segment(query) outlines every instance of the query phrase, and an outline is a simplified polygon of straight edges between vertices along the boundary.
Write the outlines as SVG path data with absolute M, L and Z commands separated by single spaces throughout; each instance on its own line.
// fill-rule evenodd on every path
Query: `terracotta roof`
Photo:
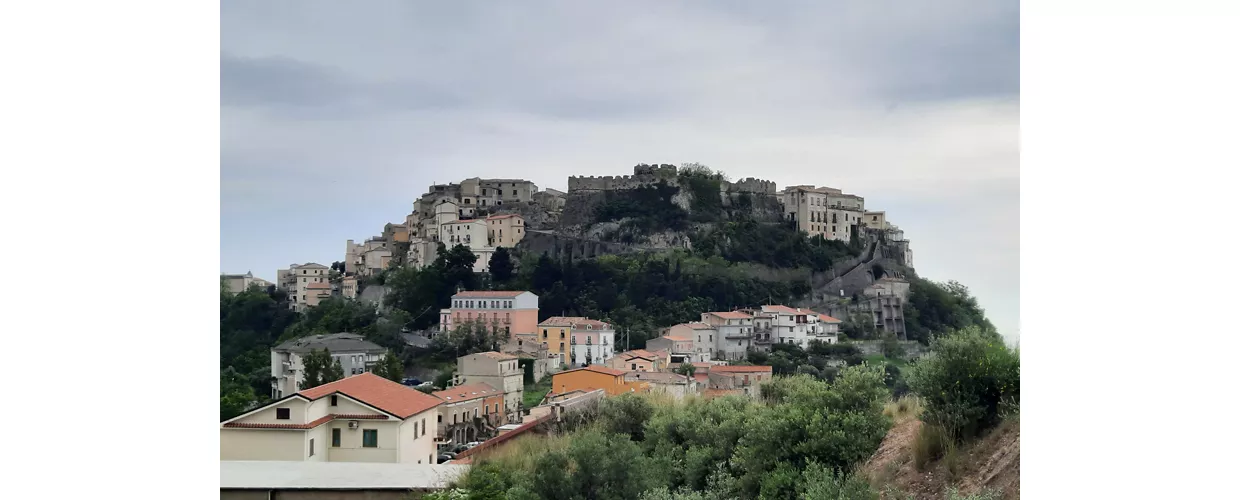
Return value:
M 668 372 L 653 372 L 631 371 L 625 374 L 626 381 L 650 382 L 664 384 L 685 384 L 689 382 L 689 377 L 680 374 Z
M 552 418 L 553 414 L 548 414 L 523 424 L 517 428 L 485 441 L 477 446 L 464 451 L 457 455 L 451 463 L 472 463 L 471 456 L 476 455 L 482 451 L 491 448 L 526 432 L 540 424 Z
M 772 366 L 745 366 L 723 365 L 719 366 L 714 366 L 709 370 L 713 373 L 737 373 L 760 372 L 772 372 Z
M 498 352 L 494 351 L 489 351 L 487 352 L 476 353 L 478 354 L 492 359 L 501 360 L 509 360 L 518 359 L 517 357 L 512 355 Z
M 453 295 L 453 298 L 460 297 L 485 297 L 496 298 L 500 297 L 509 298 L 514 298 L 521 294 L 526 293 L 526 291 L 462 291 Z
M 476 383 L 457 386 L 441 391 L 434 392 L 431 394 L 446 402 L 452 403 L 502 395 L 503 392 L 486 383 Z
M 233 422 L 224 424 L 224 427 L 231 428 L 279 429 L 310 429 L 329 421 L 334 420 L 386 420 L 388 417 L 384 415 L 364 414 L 330 414 L 305 424 L 283 424 L 261 423 Z
M 553 375 L 554 376 L 583 370 L 615 376 L 620 376 L 625 374 L 626 372 L 598 365 L 590 365 L 585 367 L 559 372 Z
M 695 380 L 702 383 L 709 383 L 709 379 L 708 374 L 699 372 L 695 372 L 694 377 Z
M 573 317 L 553 316 L 544 321 L 539 323 L 539 326 L 567 326 L 575 328 L 579 327 L 583 327 L 587 325 L 594 329 L 607 329 L 611 326 L 602 321 L 592 319 L 583 317 Z
M 517 214 L 503 214 L 501 215 L 494 215 L 487 217 L 487 220 L 493 220 L 509 218 L 516 217 L 521 217 Z
M 690 322 L 676 325 L 674 326 L 686 326 L 692 329 L 697 330 L 713 329 L 713 326 L 705 323 L 699 322 Z
M 706 362 L 691 362 L 692 365 L 696 368 L 704 368 L 708 370 L 713 366 L 715 366 L 710 363 Z
M 772 312 L 777 312 L 785 314 L 816 314 L 807 309 L 796 309 L 782 305 L 765 305 L 761 307 L 763 311 Z
M 642 349 L 637 349 L 618 353 L 616 356 L 626 360 L 634 358 L 655 359 L 659 359 L 666 356 L 665 351 L 649 351 Z
M 444 403 L 440 399 L 368 372 L 305 390 L 296 393 L 308 399 L 313 400 L 338 392 L 403 419 L 430 409 Z
M 831 323 L 842 323 L 842 321 L 833 317 L 829 316 L 825 314 L 818 314 L 820 321 Z
M 331 288 L 330 284 L 326 283 L 311 283 L 306 286 L 307 289 L 329 289 Z
M 753 317 L 750 315 L 742 312 L 736 311 L 731 311 L 727 312 L 708 312 L 707 314 L 713 315 L 725 319 L 750 319 Z
M 666 335 L 661 338 L 664 338 L 669 339 L 675 341 L 689 341 L 693 340 L 688 338 L 677 336 Z

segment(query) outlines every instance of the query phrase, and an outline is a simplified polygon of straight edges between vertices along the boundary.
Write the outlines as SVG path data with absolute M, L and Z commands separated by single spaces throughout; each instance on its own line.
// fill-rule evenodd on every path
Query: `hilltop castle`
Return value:
M 585 191 L 609 191 L 624 190 L 656 185 L 662 182 L 670 186 L 677 186 L 679 181 L 679 170 L 676 166 L 668 164 L 640 164 L 633 167 L 633 175 L 613 176 L 570 176 L 568 180 L 568 189 L 570 193 Z M 777 189 L 774 182 L 750 177 L 736 182 L 722 181 L 721 192 L 743 192 L 776 195 Z

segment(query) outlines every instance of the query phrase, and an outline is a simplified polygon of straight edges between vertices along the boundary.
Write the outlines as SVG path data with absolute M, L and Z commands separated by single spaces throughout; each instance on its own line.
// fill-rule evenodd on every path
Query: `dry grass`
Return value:
M 897 400 L 887 403 L 884 407 L 883 413 L 898 423 L 919 417 L 922 412 L 922 404 L 919 398 L 911 394 L 903 396 Z
M 955 449 L 954 443 L 947 431 L 941 426 L 927 424 L 921 426 L 916 434 L 912 444 L 912 455 L 915 467 L 920 471 L 925 470 L 926 465 L 931 462 L 947 456 L 949 451 L 954 453 Z

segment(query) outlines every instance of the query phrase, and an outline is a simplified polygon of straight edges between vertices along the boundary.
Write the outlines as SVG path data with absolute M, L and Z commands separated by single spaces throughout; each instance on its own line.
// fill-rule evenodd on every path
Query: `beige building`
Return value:
M 647 383 L 650 392 L 667 394 L 675 400 L 679 401 L 689 396 L 697 395 L 701 389 L 695 378 L 675 373 L 665 372 L 642 372 L 629 372 L 625 374 L 625 381 L 629 383 Z
M 311 389 L 300 391 L 220 424 L 220 460 L 348 462 L 376 462 L 422 464 L 436 464 L 437 407 L 443 403 L 440 399 L 370 373 L 363 373 Z
M 481 383 L 456 386 L 432 394 L 444 402 L 438 409 L 438 425 L 437 444 L 461 444 L 483 439 L 496 433 L 499 426 L 507 424 L 501 407 L 504 402 L 504 392 L 488 384 Z
M 713 390 L 734 391 L 756 399 L 760 397 L 760 387 L 761 383 L 771 380 L 773 373 L 772 366 L 712 366 L 707 373 L 708 377 L 709 389 Z
M 847 242 L 851 240 L 853 226 L 861 225 L 864 212 L 864 199 L 858 196 L 844 193 L 838 189 L 827 187 L 802 186 L 786 187 L 779 197 L 784 206 L 785 218 L 795 222 L 798 229 L 812 236 L 820 235 L 827 239 Z
M 356 299 L 358 292 L 358 279 L 354 276 L 344 276 L 341 280 L 340 290 L 343 297 L 347 299 Z
M 245 291 L 253 285 L 265 290 L 271 283 L 263 279 L 254 277 L 250 271 L 243 275 L 234 275 L 222 274 L 221 278 L 225 283 L 230 293 L 237 294 Z
M 862 223 L 865 227 L 881 230 L 886 230 L 889 228 L 884 211 L 868 211 L 864 213 Z
M 489 246 L 496 247 L 503 247 L 512 248 L 524 237 L 525 229 L 524 219 L 520 215 L 514 214 L 492 215 L 486 219 Z
M 279 288 L 288 293 L 290 308 L 300 312 L 319 303 L 323 299 L 330 297 L 331 291 L 328 281 L 328 267 L 315 263 L 293 264 L 287 269 L 277 270 Z
M 504 394 L 504 406 L 503 411 L 508 423 L 521 422 L 520 408 L 523 397 L 523 373 L 516 356 L 493 351 L 480 353 L 472 354 L 458 358 L 457 371 L 454 377 L 453 386 L 484 383 L 501 390 Z
M 660 333 L 666 336 L 690 339 L 693 343 L 692 352 L 691 362 L 706 362 L 711 360 L 714 354 L 717 331 L 712 325 L 702 322 L 693 322 L 675 325 L 666 329 Z

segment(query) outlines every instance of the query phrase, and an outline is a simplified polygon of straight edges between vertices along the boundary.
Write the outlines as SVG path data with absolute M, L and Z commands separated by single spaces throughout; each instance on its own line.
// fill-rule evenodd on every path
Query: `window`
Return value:
M 454 425 L 458 423 L 458 414 L 454 413 L 453 416 L 453 422 L 452 422 Z
M 476 419 L 479 415 L 479 410 L 480 409 L 476 408 L 474 410 L 474 416 Z
M 512 196 L 517 196 L 517 190 L 514 189 L 512 194 L 514 195 Z
M 341 439 L 341 429 L 337 428 L 332 429 L 331 446 L 334 447 L 340 447 Z
M 277 408 L 276 413 L 276 418 L 282 420 L 286 420 L 290 419 L 290 408 Z
M 426 434 L 426 420 L 424 417 L 421 421 L 421 434 L 424 435 Z
M 631 370 L 637 370 L 637 366 L 634 362 L 632 365 L 631 363 Z
M 363 432 L 363 447 L 373 448 L 377 448 L 377 437 L 378 431 L 375 429 L 364 429 Z
M 309 456 L 314 456 L 315 450 L 314 444 L 314 440 L 313 438 L 309 440 Z
M 437 418 L 437 423 L 442 423 L 443 421 L 442 415 L 438 415 Z

